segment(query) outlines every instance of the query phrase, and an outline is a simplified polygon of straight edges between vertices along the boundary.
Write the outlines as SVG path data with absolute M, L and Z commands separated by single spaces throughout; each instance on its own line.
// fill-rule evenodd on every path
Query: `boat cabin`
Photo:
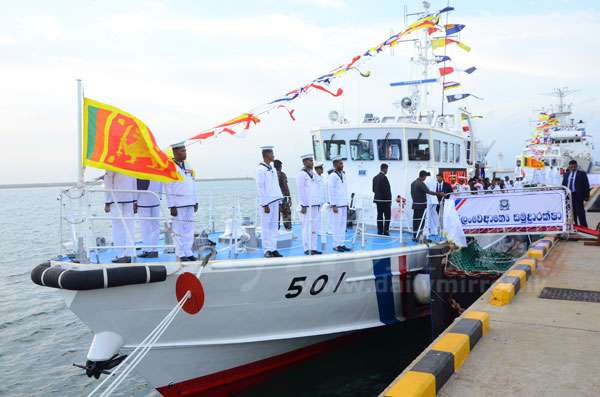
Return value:
M 363 122 L 358 124 L 338 124 L 312 131 L 312 142 L 315 159 L 324 163 L 326 171 L 333 168 L 331 159 L 338 155 L 342 156 L 349 186 L 348 192 L 357 196 L 370 199 L 372 195 L 372 178 L 379 173 L 381 164 L 385 162 L 389 166 L 387 175 L 391 185 L 393 197 L 400 195 L 410 200 L 410 184 L 417 177 L 420 170 L 426 170 L 430 172 L 433 179 L 438 172 L 442 172 L 448 182 L 451 176 L 467 177 L 467 140 L 463 132 L 457 130 L 452 116 L 444 116 L 433 123 L 412 123 L 393 116 L 378 118 L 367 113 Z

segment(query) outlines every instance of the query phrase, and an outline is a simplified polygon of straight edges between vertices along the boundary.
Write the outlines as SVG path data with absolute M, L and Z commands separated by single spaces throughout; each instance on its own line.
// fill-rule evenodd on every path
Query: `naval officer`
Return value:
M 322 238 L 322 242 L 326 242 L 326 238 L 328 231 L 328 224 L 329 206 L 327 196 L 327 185 L 326 176 L 324 172 L 323 162 L 316 162 L 314 166 L 315 173 L 316 178 L 319 185 L 320 191 L 321 208 L 320 209 L 321 217 L 319 235 L 324 236 Z
M 134 224 L 133 220 L 134 212 L 134 203 L 136 199 L 136 180 L 132 177 L 112 171 L 107 171 L 104 177 L 105 197 L 105 212 L 110 214 L 112 218 L 112 225 L 113 245 L 121 248 L 114 248 L 117 254 L 116 258 L 111 261 L 114 263 L 131 263 L 131 257 L 135 255 L 134 240 Z
M 333 165 L 334 169 L 328 178 L 328 194 L 331 211 L 330 222 L 333 234 L 333 246 L 335 251 L 342 252 L 350 251 L 352 250 L 344 245 L 347 222 L 348 200 L 346 176 L 343 170 L 343 163 L 341 155 L 333 158 Z
M 321 187 L 319 181 L 319 177 L 313 170 L 314 161 L 312 153 L 301 156 L 303 167 L 296 177 L 298 198 L 300 207 L 300 218 L 302 226 L 303 246 L 305 255 L 313 255 L 323 253 L 315 249 L 317 246 L 317 234 L 320 229 L 320 223 L 321 217 L 320 212 L 320 208 L 322 204 L 322 198 Z
M 195 193 L 195 187 L 191 169 L 186 169 L 185 165 L 185 161 L 187 157 L 186 148 L 182 142 L 171 146 L 173 153 L 173 159 L 177 167 L 179 174 L 183 176 L 183 180 L 179 182 L 173 182 L 166 184 L 165 188 L 167 197 L 167 202 L 172 218 L 172 228 L 175 236 L 176 254 L 180 261 L 193 261 L 197 260 L 192 251 L 195 227 L 195 213 L 198 209 L 198 204 Z
M 138 220 L 142 236 L 143 245 L 142 254 L 137 256 L 141 258 L 158 258 L 158 244 L 160 233 L 160 198 L 163 193 L 164 187 L 163 183 L 156 181 L 137 179 L 137 202 L 133 205 L 137 210 L 137 214 L 141 219 Z
M 262 245 L 265 257 L 279 257 L 283 256 L 277 251 L 279 205 L 283 197 L 280 187 L 277 174 L 272 165 L 274 158 L 273 146 L 261 146 L 263 161 L 258 165 L 256 181 L 259 199 L 259 211 L 261 223 L 261 233 Z

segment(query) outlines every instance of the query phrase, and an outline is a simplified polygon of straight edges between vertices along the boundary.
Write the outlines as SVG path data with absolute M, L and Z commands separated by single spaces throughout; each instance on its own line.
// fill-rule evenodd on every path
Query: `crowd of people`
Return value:
M 138 179 L 112 171 L 107 172 L 104 178 L 106 197 L 104 211 L 109 214 L 112 222 L 113 242 L 117 257 L 112 260 L 116 263 L 129 263 L 136 254 L 133 235 L 135 214 L 139 223 L 142 236 L 141 252 L 137 257 L 148 258 L 157 258 L 160 229 L 160 198 L 165 195 L 171 218 L 172 231 L 175 236 L 176 255 L 179 261 L 197 261 L 192 250 L 195 230 L 195 213 L 199 210 L 192 170 L 186 168 L 186 147 L 182 144 L 172 145 L 173 157 L 182 181 L 167 183 Z M 303 250 L 306 255 L 320 255 L 317 245 L 317 235 L 331 233 L 333 237 L 333 250 L 339 252 L 352 251 L 344 244 L 350 207 L 343 159 L 339 156 L 332 159 L 332 169 L 325 177 L 323 163 L 316 163 L 312 154 L 301 156 L 302 168 L 296 177 L 297 197 L 298 202 L 297 209 L 302 227 Z M 431 231 L 438 230 L 436 225 L 442 199 L 454 192 L 489 193 L 496 191 L 505 192 L 525 187 L 521 176 L 514 181 L 508 177 L 499 178 L 494 175 L 491 179 L 477 176 L 467 180 L 463 177 L 451 176 L 449 182 L 445 181 L 441 173 L 428 180 L 430 173 L 423 169 L 410 185 L 413 216 L 413 239 L 418 240 L 420 232 L 427 228 Z M 262 247 L 266 258 L 283 256 L 278 250 L 279 229 L 282 225 L 288 232 L 292 227 L 292 202 L 286 174 L 282 170 L 282 162 L 275 159 L 273 147 L 261 147 L 262 160 L 259 164 L 256 175 Z M 387 174 L 389 165 L 382 163 L 378 174 L 372 179 L 372 189 L 377 210 L 377 234 L 388 237 L 392 218 L 392 193 Z M 584 204 L 589 198 L 589 184 L 586 173 L 577 169 L 577 164 L 573 159 L 561 183 L 571 191 L 575 223 L 586 227 Z M 403 209 L 405 199 L 399 197 L 395 199 Z M 428 219 L 429 224 L 425 225 L 423 219 Z

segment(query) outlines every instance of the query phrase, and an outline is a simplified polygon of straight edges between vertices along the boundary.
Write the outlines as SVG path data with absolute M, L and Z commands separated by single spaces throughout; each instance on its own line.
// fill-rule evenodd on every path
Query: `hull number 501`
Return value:
M 295 298 L 301 295 L 304 289 L 305 283 L 307 280 L 307 276 L 303 276 L 299 277 L 294 277 L 291 281 L 288 291 L 285 295 L 286 299 Z M 324 274 L 317 277 L 312 283 L 309 290 L 309 294 L 313 296 L 320 294 L 325 288 L 329 280 L 329 276 Z M 346 273 L 344 271 L 340 277 L 335 286 L 332 292 L 336 293 Z

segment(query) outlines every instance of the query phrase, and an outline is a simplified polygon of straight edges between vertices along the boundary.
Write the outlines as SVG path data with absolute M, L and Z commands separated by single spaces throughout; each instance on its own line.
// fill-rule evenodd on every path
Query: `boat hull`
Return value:
M 204 302 L 199 312 L 192 314 L 182 311 L 135 370 L 164 395 L 195 395 L 218 396 L 241 390 L 274 371 L 309 357 L 335 345 L 337 340 L 358 331 L 395 324 L 414 314 L 414 300 L 408 298 L 410 277 L 425 266 L 427 246 L 417 246 L 356 253 L 323 255 L 318 258 L 291 258 L 249 261 L 218 261 L 210 263 L 199 277 L 204 293 Z M 120 353 L 130 353 L 177 303 L 176 286 L 179 277 L 196 269 L 190 265 L 168 276 L 164 282 L 87 291 L 69 292 L 67 303 L 71 310 L 97 334 L 108 332 L 119 335 L 124 341 Z

